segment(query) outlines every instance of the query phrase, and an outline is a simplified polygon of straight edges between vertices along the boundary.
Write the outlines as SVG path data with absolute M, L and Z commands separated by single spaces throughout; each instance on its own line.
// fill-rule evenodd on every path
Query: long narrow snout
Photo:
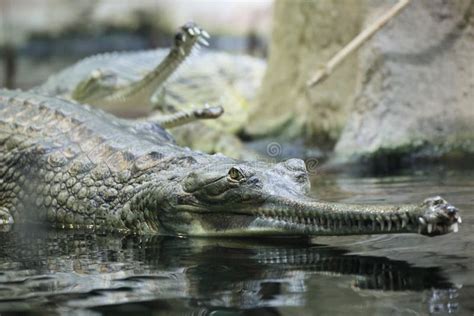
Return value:
M 458 209 L 439 197 L 429 198 L 419 204 L 411 204 L 395 206 L 344 204 L 320 202 L 306 198 L 293 198 L 271 197 L 256 212 L 257 218 L 252 224 L 262 229 L 290 235 L 346 235 L 369 234 L 406 233 L 418 233 L 430 236 L 440 235 L 458 231 L 458 226 L 461 222 Z

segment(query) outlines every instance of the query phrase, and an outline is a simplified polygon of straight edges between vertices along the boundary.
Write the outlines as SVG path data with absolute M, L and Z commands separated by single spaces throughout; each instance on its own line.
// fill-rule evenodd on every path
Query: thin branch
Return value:
M 356 36 L 352 41 L 339 51 L 336 55 L 332 57 L 326 65 L 316 73 L 314 77 L 307 82 L 307 87 L 312 87 L 325 80 L 329 76 L 330 76 L 336 67 L 350 54 L 356 50 L 365 42 L 369 39 L 395 16 L 401 12 L 412 0 L 401 0 L 382 16 Z

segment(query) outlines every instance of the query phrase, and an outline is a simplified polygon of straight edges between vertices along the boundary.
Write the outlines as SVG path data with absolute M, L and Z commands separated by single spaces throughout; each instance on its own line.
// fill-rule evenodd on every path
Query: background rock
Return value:
M 346 118 L 346 107 L 352 103 L 355 88 L 357 57 L 352 55 L 326 82 L 312 89 L 306 87 L 307 80 L 334 54 L 359 33 L 362 22 L 364 2 L 354 0 L 340 1 L 310 1 L 276 0 L 274 6 L 274 18 L 268 67 L 258 99 L 259 104 L 250 115 L 251 121 L 246 131 L 251 137 L 268 136 L 277 136 L 289 139 L 303 136 L 308 143 L 330 146 L 337 140 Z
M 235 53 L 247 53 L 261 57 L 265 56 L 268 36 L 271 22 L 271 11 L 273 0 L 250 1 L 202 1 L 192 2 L 185 0 L 142 0 L 126 1 L 104 0 L 63 1 L 59 0 L 0 0 L 0 86 L 28 89 L 45 81 L 48 76 L 73 63 L 87 56 L 110 51 L 129 51 L 168 47 L 172 44 L 174 34 L 180 26 L 189 21 L 194 21 L 211 34 L 210 48 Z
M 357 157 L 388 157 L 427 156 L 431 158 L 441 156 L 455 156 L 459 153 L 474 153 L 474 1 L 470 0 L 444 1 L 440 0 L 414 1 L 397 17 L 391 22 L 361 49 L 359 67 L 356 74 L 360 79 L 357 88 L 356 99 L 343 132 L 335 148 L 338 159 L 343 161 Z M 371 1 L 367 24 L 391 6 L 393 1 Z
M 357 35 L 364 25 L 368 25 L 394 5 L 393 1 L 384 0 L 350 1 L 299 1 L 277 0 L 274 6 L 274 22 L 268 67 L 258 99 L 259 106 L 255 107 L 246 133 L 252 138 L 271 137 L 283 140 L 303 138 L 306 144 L 332 149 L 335 143 L 336 161 L 344 162 L 356 158 L 370 157 L 382 161 L 386 158 L 399 162 L 413 158 L 463 157 L 474 152 L 474 30 L 474 0 L 442 1 L 414 1 L 347 60 L 325 82 L 311 89 L 306 88 L 306 81 L 344 45 Z

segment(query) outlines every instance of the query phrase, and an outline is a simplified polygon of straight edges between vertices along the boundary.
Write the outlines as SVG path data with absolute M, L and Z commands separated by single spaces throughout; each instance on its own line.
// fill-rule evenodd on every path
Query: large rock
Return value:
M 324 83 L 314 88 L 308 89 L 306 85 L 307 80 L 333 55 L 358 34 L 363 21 L 364 3 L 359 0 L 336 1 L 328 0 L 313 1 L 301 0 L 277 0 L 274 5 L 274 19 L 268 66 L 259 96 L 258 106 L 253 109 L 246 133 L 253 137 L 266 136 L 276 136 L 286 139 L 303 137 L 312 144 L 332 146 L 338 137 L 346 118 L 346 107 L 352 103 L 356 80 L 355 71 L 357 63 L 357 56 L 352 56 Z
M 474 1 L 468 0 L 444 1 L 440 0 L 413 1 L 405 10 L 363 47 L 359 54 L 360 60 L 357 75 L 360 79 L 354 105 L 335 150 L 340 160 L 364 157 L 395 157 L 402 158 L 420 155 L 431 158 L 439 156 L 450 157 L 467 153 L 474 153 Z M 393 1 L 371 1 L 369 22 L 393 5 Z

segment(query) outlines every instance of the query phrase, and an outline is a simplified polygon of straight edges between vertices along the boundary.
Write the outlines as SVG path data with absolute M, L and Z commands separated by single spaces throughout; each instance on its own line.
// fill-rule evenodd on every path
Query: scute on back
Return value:
M 175 147 L 173 137 L 158 126 L 152 126 L 147 123 L 138 123 L 118 118 L 106 112 L 57 97 L 52 98 L 39 95 L 34 93 L 0 90 L 0 123 L 7 124 L 15 124 L 7 129 L 11 135 L 13 127 L 17 135 L 26 139 L 37 142 L 46 141 L 62 145 L 76 140 L 85 152 L 92 151 L 105 144 L 118 150 L 130 151 L 134 156 L 140 156 L 161 146 L 165 146 L 171 150 Z

